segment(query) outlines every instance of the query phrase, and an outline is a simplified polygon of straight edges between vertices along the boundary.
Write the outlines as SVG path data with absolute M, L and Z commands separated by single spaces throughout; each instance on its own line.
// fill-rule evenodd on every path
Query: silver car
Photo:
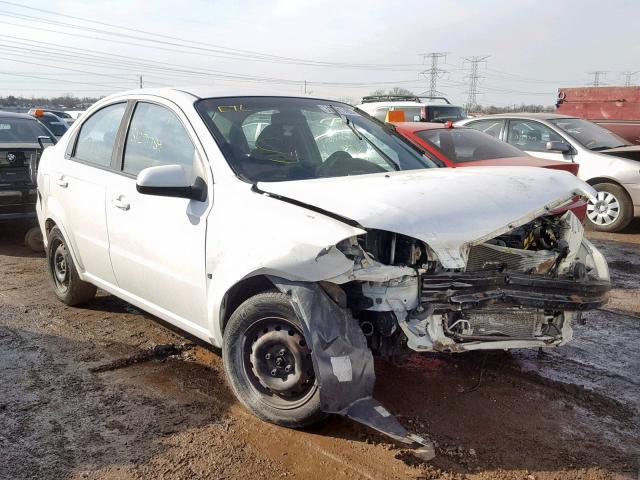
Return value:
M 592 185 L 598 192 L 597 198 L 588 204 L 587 219 L 597 230 L 612 232 L 624 229 L 634 217 L 640 217 L 640 145 L 632 145 L 627 141 L 607 130 L 587 120 L 563 115 L 540 113 L 514 113 L 472 118 L 460 121 L 456 125 L 463 125 L 482 131 L 513 145 L 534 156 L 548 159 L 578 163 L 580 167 L 578 175 L 581 179 Z

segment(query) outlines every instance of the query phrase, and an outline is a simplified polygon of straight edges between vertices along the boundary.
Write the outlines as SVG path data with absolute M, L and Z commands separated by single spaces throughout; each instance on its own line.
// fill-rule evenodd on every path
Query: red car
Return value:
M 548 168 L 569 171 L 576 176 L 580 165 L 574 163 L 569 163 L 533 157 L 522 151 L 487 134 L 470 128 L 458 127 L 454 128 L 451 122 L 443 123 L 409 122 L 392 122 L 397 132 L 406 138 L 431 157 L 435 157 L 448 167 L 487 166 L 528 166 Z M 587 203 L 577 197 L 568 208 L 582 221 L 586 215 Z M 568 209 L 564 207 L 561 211 Z

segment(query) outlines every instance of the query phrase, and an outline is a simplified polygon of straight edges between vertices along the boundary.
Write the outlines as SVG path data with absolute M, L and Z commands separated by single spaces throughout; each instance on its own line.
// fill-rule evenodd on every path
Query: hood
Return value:
M 570 199 L 575 195 L 592 196 L 596 193 L 591 187 L 568 172 L 526 167 L 481 168 L 469 167 L 458 169 L 430 169 L 299 181 L 258 183 L 259 190 L 288 200 L 355 221 L 364 228 L 385 230 L 420 239 L 434 250 L 445 268 L 464 268 L 469 245 L 482 242 L 523 224 Z
M 598 151 L 598 153 L 602 153 L 613 156 L 620 157 L 633 160 L 640 161 L 640 145 L 629 145 L 627 146 L 617 147 L 609 149 L 603 150 Z
M 577 176 L 579 169 L 579 164 L 570 162 L 552 160 L 529 156 L 523 156 L 521 157 L 513 157 L 493 159 L 472 161 L 456 164 L 456 167 L 485 166 L 517 166 L 538 167 L 568 171 Z

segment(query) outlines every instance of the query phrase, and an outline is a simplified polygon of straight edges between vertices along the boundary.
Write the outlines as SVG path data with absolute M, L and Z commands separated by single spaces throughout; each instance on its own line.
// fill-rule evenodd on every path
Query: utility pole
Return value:
M 625 77 L 625 82 L 623 86 L 628 87 L 632 86 L 632 77 L 639 73 L 638 71 L 625 71 L 620 73 Z
M 139 88 L 142 89 L 143 87 L 143 76 L 141 75 L 139 75 Z
M 478 84 L 479 79 L 483 77 L 479 73 L 479 64 L 486 62 L 490 55 L 486 56 L 475 56 L 463 58 L 464 62 L 469 62 L 470 66 L 470 71 L 469 75 L 465 77 L 469 82 L 468 96 L 465 108 L 468 112 L 477 106 Z
M 432 67 L 419 73 L 427 77 L 428 75 L 429 81 L 429 96 L 436 96 L 440 93 L 437 89 L 437 79 L 443 74 L 448 72 L 438 67 L 438 63 L 441 58 L 446 58 L 447 52 L 431 52 L 433 53 L 423 54 L 423 64 L 427 58 L 431 59 L 430 63 Z
M 597 87 L 601 86 L 603 82 L 600 80 L 609 72 L 601 70 L 596 70 L 598 71 L 594 71 L 586 72 L 590 75 L 593 75 L 594 77 L 593 81 L 591 85 L 595 87 Z

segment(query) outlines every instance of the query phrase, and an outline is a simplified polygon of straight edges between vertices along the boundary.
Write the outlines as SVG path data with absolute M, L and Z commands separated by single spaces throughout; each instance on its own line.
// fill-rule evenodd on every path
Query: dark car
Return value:
M 36 216 L 35 207 L 37 195 L 36 184 L 36 174 L 39 161 L 42 151 L 48 144 L 55 143 L 55 137 L 43 124 L 33 117 L 27 114 L 0 112 L 0 223 L 8 221 L 34 221 Z M 37 249 L 32 241 L 37 239 L 31 238 L 34 233 L 30 230 L 25 239 L 30 247 Z
M 29 114 L 33 116 L 47 127 L 53 134 L 57 139 L 61 138 L 68 129 L 69 125 L 65 120 L 54 114 L 49 111 L 46 111 L 42 109 L 33 109 L 29 111 Z
M 32 108 L 27 112 L 31 115 L 35 115 L 36 110 L 40 110 L 44 112 L 51 113 L 64 120 L 68 122 L 73 120 L 73 117 L 68 113 L 64 111 L 60 110 L 55 110 L 43 107 L 34 107 L 36 108 Z

